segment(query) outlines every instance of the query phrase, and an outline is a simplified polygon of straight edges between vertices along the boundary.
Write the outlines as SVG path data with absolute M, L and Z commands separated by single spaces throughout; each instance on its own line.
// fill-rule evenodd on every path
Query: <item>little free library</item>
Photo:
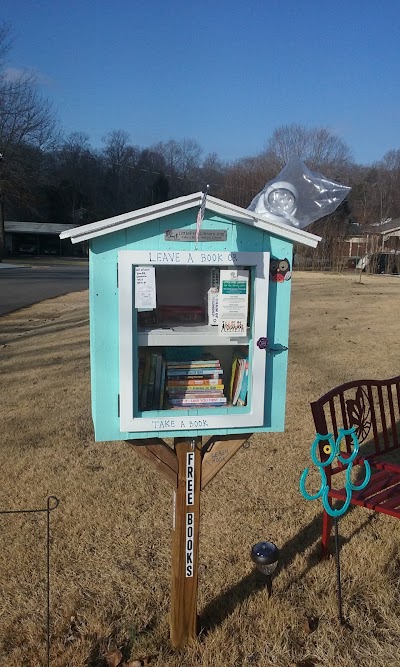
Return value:
M 200 192 L 63 232 L 62 236 L 76 243 L 89 240 L 90 330 L 92 409 L 96 440 L 103 441 L 142 439 L 160 437 L 239 434 L 260 431 L 278 432 L 284 430 L 292 258 L 294 244 L 317 246 L 320 237 L 279 222 L 271 222 L 251 211 L 208 195 L 200 232 L 196 230 L 196 216 L 203 199 Z
M 125 440 L 173 486 L 172 575 L 170 626 L 171 643 L 176 649 L 197 636 L 197 595 L 200 512 L 200 493 L 255 431 L 278 432 L 284 429 L 292 256 L 294 243 L 317 246 L 319 237 L 278 221 L 267 220 L 256 213 L 200 192 L 63 232 L 73 243 L 89 240 L 89 276 L 92 409 L 96 441 L 114 441 Z M 165 437 L 173 438 L 173 447 L 163 441 Z

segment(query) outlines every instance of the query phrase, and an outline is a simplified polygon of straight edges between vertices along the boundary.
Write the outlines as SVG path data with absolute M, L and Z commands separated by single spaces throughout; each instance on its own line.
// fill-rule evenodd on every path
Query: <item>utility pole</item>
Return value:
M 3 171 L 4 169 L 3 154 L 0 153 L 0 263 L 5 256 L 5 222 L 4 203 L 3 180 Z

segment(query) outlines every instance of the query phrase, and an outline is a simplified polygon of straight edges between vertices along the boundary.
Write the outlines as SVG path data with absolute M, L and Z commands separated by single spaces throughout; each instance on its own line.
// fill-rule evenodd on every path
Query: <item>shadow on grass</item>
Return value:
M 254 594 L 266 588 L 266 578 L 256 570 L 252 572 L 207 604 L 199 618 L 199 629 L 204 635 L 221 624 L 237 607 Z M 289 585 L 281 591 L 281 593 L 294 585 L 307 575 L 309 571 L 320 563 L 320 544 L 315 543 L 320 540 L 322 525 L 322 514 L 316 517 L 313 521 L 280 547 L 280 559 L 276 576 L 279 576 L 279 571 L 289 566 L 300 551 L 299 544 L 302 552 L 308 548 L 314 546 L 308 557 L 307 567 L 301 573 L 291 580 Z M 340 547 L 360 532 L 373 521 L 376 515 L 372 512 L 361 525 L 347 538 L 339 537 Z M 334 547 L 332 536 L 331 541 L 331 553 L 333 553 Z M 355 508 L 350 507 L 348 513 Z

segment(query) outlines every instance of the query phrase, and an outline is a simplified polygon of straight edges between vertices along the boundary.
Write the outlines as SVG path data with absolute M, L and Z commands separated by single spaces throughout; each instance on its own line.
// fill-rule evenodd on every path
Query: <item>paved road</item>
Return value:
M 60 265 L 61 266 L 25 267 L 5 268 L 0 271 L 0 315 L 11 312 L 28 305 L 39 302 L 45 299 L 76 291 L 88 289 L 88 266 Z

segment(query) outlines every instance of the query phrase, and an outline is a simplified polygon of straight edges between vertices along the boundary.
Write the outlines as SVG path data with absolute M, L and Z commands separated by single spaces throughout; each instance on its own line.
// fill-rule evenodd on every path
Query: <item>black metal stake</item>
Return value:
M 47 538 L 46 542 L 47 546 L 47 552 L 46 556 L 47 562 L 47 636 L 46 640 L 47 658 L 47 667 L 50 667 L 50 647 L 51 643 L 50 638 L 50 630 L 51 632 L 50 623 L 50 554 L 50 512 L 55 509 L 56 509 L 59 504 L 58 498 L 54 496 L 49 496 L 47 499 Z
M 337 576 L 337 585 L 338 607 L 338 615 L 339 621 L 341 625 L 346 625 L 345 621 L 343 617 L 342 608 L 342 599 L 341 582 L 340 567 L 339 546 L 338 523 L 337 517 L 334 517 L 335 537 L 335 553 Z
M 47 596 L 46 615 L 46 639 L 47 661 L 47 667 L 50 667 L 50 585 L 50 512 L 57 508 L 59 501 L 56 496 L 49 496 L 47 499 L 47 503 L 46 508 L 18 510 L 0 510 L 0 515 L 23 514 L 29 514 L 42 513 L 46 512 L 46 574 L 46 592 Z
M 272 576 L 270 575 L 266 575 L 266 586 L 268 594 L 269 599 L 270 598 L 272 594 Z

